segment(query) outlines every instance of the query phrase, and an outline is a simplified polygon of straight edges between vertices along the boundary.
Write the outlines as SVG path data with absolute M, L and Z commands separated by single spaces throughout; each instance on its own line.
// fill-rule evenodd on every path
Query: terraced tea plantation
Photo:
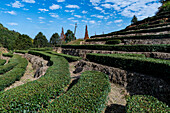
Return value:
M 54 44 L 50 47 L 38 48 L 33 48 L 22 50 L 13 50 L 6 53 L 0 50 L 0 113 L 105 113 L 170 113 L 170 34 L 170 21 L 169 0 L 160 9 L 155 16 L 144 19 L 128 26 L 124 29 L 119 31 L 93 36 L 89 39 L 74 41 L 64 45 L 60 44 L 61 45 Z M 42 35 L 44 37 L 40 32 L 38 36 Z M 27 35 L 23 35 L 24 38 Z M 73 45 L 74 43 L 78 45 Z

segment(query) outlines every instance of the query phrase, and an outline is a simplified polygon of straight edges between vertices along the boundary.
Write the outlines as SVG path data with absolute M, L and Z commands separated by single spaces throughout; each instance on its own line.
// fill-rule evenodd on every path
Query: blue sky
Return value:
M 3 25 L 11 30 L 17 31 L 23 34 L 28 34 L 33 40 L 37 33 L 41 31 L 47 38 L 49 40 L 52 34 L 56 32 L 60 34 L 63 26 L 65 33 L 69 29 L 74 31 L 74 26 L 76 22 L 78 25 L 76 36 L 78 38 L 84 38 L 85 32 L 85 26 L 88 25 L 88 30 L 90 36 L 97 34 L 107 33 L 119 30 L 124 28 L 130 24 L 133 15 L 137 16 L 139 20 L 152 16 L 156 13 L 161 5 L 157 0 L 0 0 L 0 21 Z

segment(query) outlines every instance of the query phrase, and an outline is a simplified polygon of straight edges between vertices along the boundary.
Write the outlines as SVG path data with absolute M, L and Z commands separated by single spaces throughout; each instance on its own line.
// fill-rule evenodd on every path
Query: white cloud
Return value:
M 72 20 L 72 22 L 76 23 L 80 22 L 77 20 Z
M 46 23 L 42 21 L 39 23 L 43 24 L 41 23 Z
M 69 20 L 73 20 L 75 18 L 73 17 L 69 18 L 67 19 Z
M 79 9 L 80 7 L 77 5 L 68 5 L 65 7 L 70 8 L 75 8 Z
M 74 12 L 76 10 L 65 10 L 65 12 Z
M 82 13 L 84 14 L 88 13 L 88 11 L 83 10 Z
M 114 23 L 119 23 L 123 21 L 122 19 L 118 20 L 115 20 Z
M 105 17 L 101 15 L 91 15 L 91 17 L 96 17 L 102 19 Z
M 62 8 L 62 7 L 56 4 L 54 4 L 48 8 L 52 9 L 50 10 L 54 10 Z
M 107 21 L 107 25 L 109 25 L 113 23 L 112 21 L 108 22 Z
M 128 1 L 122 0 L 105 0 L 105 4 L 100 5 L 106 8 L 113 8 L 118 11 L 120 11 L 120 14 L 123 16 L 129 17 L 133 17 L 133 15 L 135 15 L 139 18 L 137 19 L 143 19 L 149 16 L 153 16 L 158 10 L 158 6 L 159 8 L 161 5 L 161 3 L 157 2 L 159 0 L 126 0 Z
M 91 5 L 96 5 L 100 3 L 101 0 L 91 0 L 89 1 L 93 4 Z
M 78 18 L 82 18 L 82 16 L 78 15 L 73 15 Z
M 5 11 L 5 13 L 8 13 L 12 15 L 16 15 L 16 12 L 14 11 Z
M 28 20 L 33 20 L 30 18 L 25 18 Z
M 41 20 L 46 18 L 42 17 L 39 17 L 40 20 L 41 18 Z
M 99 11 L 104 10 L 102 8 L 98 7 L 93 7 L 97 10 L 101 10 Z
M 93 20 L 89 21 L 89 23 L 93 24 L 97 23 Z
M 65 0 L 57 0 L 57 2 L 65 2 Z
M 6 4 L 6 6 L 12 6 L 10 4 Z
M 23 8 L 23 10 L 27 10 L 26 11 L 30 9 Z
M 23 2 L 30 3 L 35 3 L 35 0 L 22 0 Z
M 53 23 L 55 21 L 50 21 L 48 22 Z
M 38 10 L 39 10 L 43 12 L 50 11 L 47 9 L 43 9 L 39 8 Z
M 10 5 L 12 5 L 12 7 L 16 8 L 20 8 L 25 6 L 18 1 L 16 1 Z
M 8 25 L 15 26 L 19 25 L 17 24 L 19 23 L 8 23 Z
M 107 4 L 103 4 L 100 6 L 102 6 L 109 9 L 112 8 L 113 8 L 118 11 L 120 10 L 120 6 L 119 8 L 118 5 L 114 4 L 115 5 Z
M 81 21 L 87 23 L 89 21 L 85 20 L 83 20 Z
M 60 16 L 54 13 L 49 13 L 51 17 L 56 18 L 57 18 L 59 17 Z

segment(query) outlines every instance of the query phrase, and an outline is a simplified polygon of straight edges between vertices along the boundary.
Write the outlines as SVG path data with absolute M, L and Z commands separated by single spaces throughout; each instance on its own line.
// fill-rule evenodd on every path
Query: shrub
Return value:
M 13 54 L 9 53 L 3 53 L 3 56 L 8 57 L 13 57 Z
M 96 112 L 100 112 L 104 111 L 104 107 L 105 108 L 108 94 L 110 91 L 110 85 L 108 75 L 104 74 L 100 72 L 92 71 L 88 71 L 83 73 L 78 81 L 78 83 L 73 86 L 68 92 L 57 99 L 55 99 L 52 103 L 48 105 L 48 108 L 41 112 L 63 112 L 63 113 L 84 112 L 92 113 Z
M 15 53 L 22 53 L 23 54 L 28 53 L 28 50 L 15 50 Z
M 32 48 L 29 50 L 41 51 L 52 51 L 53 49 L 54 48 L 46 47 L 44 48 Z
M 110 40 L 106 41 L 106 44 L 120 44 L 121 42 L 121 40 L 115 40 L 117 39 L 113 40 Z
M 72 62 L 77 61 L 83 59 L 81 57 L 73 56 L 60 53 L 57 53 L 53 51 L 51 51 L 47 52 L 47 53 L 55 55 L 64 57 L 66 59 L 70 62 Z
M 0 59 L 0 66 L 4 65 L 6 62 L 6 60 Z
M 170 44 L 164 44 L 160 45 L 62 45 L 62 48 L 66 48 L 81 49 L 97 50 L 105 50 L 116 51 L 120 51 L 135 52 L 165 52 L 169 53 L 170 51 Z
M 170 62 L 169 60 L 165 60 L 149 58 L 135 57 L 127 56 L 123 56 L 119 54 L 87 54 L 86 57 L 88 60 L 94 62 L 109 66 L 111 66 L 127 70 L 129 70 L 141 73 L 150 75 L 154 77 L 162 78 L 163 79 L 169 83 L 170 83 Z
M 42 108 L 46 108 L 46 107 L 50 101 L 58 96 L 65 91 L 65 86 L 66 88 L 70 81 L 70 77 L 68 64 L 67 60 L 61 57 L 52 55 L 43 52 L 33 51 L 28 52 L 31 53 L 34 55 L 39 55 L 45 58 L 48 58 L 51 63 L 52 61 L 52 64 L 47 70 L 46 74 L 37 80 L 33 81 L 17 87 L 18 88 L 11 89 L 5 92 L 1 92 L 0 95 L 0 111 L 5 112 L 37 112 L 41 110 Z
M 0 76 L 0 91 L 4 90 L 5 88 L 9 86 L 13 83 L 18 80 L 20 80 L 20 78 L 24 75 L 26 68 L 28 64 L 27 60 L 24 58 L 22 58 L 20 57 L 18 65 L 17 65 L 10 71 Z
M 157 113 L 168 113 L 170 109 L 166 104 L 151 96 L 143 95 L 134 95 L 132 96 L 127 98 L 127 101 L 126 112 L 131 113 L 139 112 L 140 113 L 150 113 L 148 112 Z
M 95 41 L 105 41 L 119 39 L 119 40 L 128 39 L 156 39 L 169 38 L 170 36 L 170 34 L 162 34 L 158 35 L 147 35 L 135 36 L 131 36 L 119 37 L 107 38 L 93 39 L 87 39 L 86 42 Z

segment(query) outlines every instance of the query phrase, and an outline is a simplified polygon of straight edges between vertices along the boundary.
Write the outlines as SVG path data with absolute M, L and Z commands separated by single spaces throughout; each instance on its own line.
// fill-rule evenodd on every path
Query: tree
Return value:
M 159 2 L 163 3 L 169 0 L 160 0 Z
M 66 40 L 65 38 L 66 43 L 71 41 L 74 40 L 74 34 L 71 30 L 67 30 L 66 35 L 65 33 L 66 36 Z M 75 38 L 76 40 L 76 37 Z
M 39 32 L 36 36 L 33 43 L 34 45 L 34 47 L 38 47 L 39 48 L 48 46 L 48 39 L 47 41 L 45 34 L 44 36 L 42 32 Z
M 54 45 L 59 44 L 60 44 L 61 40 L 59 34 L 58 33 L 54 33 L 50 39 L 50 44 L 54 46 Z
M 131 21 L 132 24 L 135 24 L 138 20 L 136 16 L 134 15 Z
M 16 42 L 16 47 L 15 48 L 20 50 L 23 49 L 21 50 L 26 50 L 32 47 L 33 43 L 32 44 L 32 39 L 27 35 L 19 35 L 19 36 L 16 41 L 17 43 Z

